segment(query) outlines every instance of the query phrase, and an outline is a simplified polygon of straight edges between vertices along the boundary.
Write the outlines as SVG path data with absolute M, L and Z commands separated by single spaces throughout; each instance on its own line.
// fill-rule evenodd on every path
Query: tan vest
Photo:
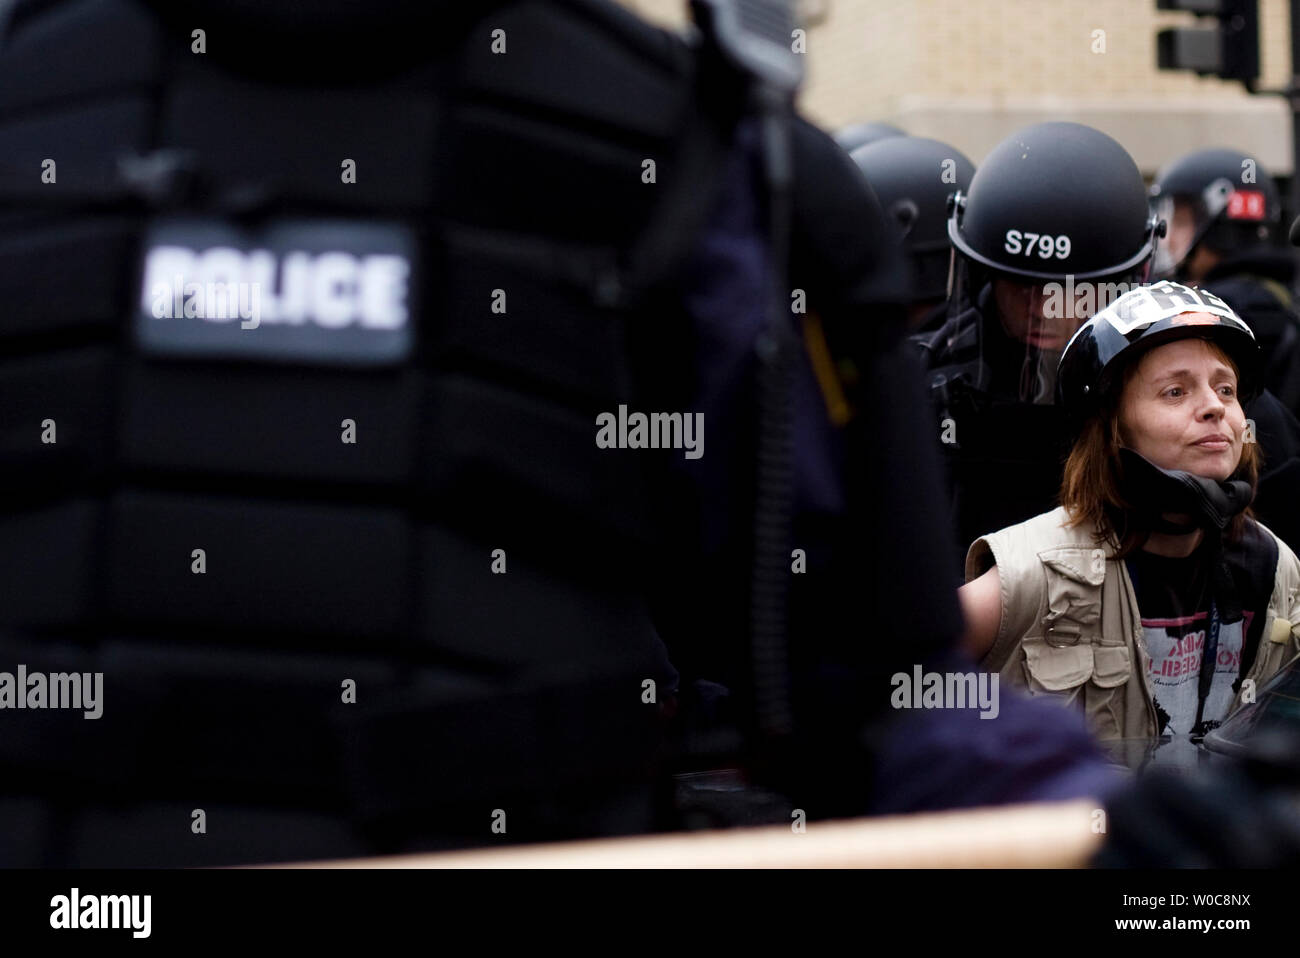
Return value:
M 1089 727 L 1100 739 L 1156 737 L 1158 725 L 1147 669 L 1149 660 L 1143 637 L 1135 591 L 1123 561 L 1114 558 L 1111 546 L 1097 546 L 1090 528 L 1065 528 L 1066 511 L 1059 508 L 976 540 L 968 551 L 964 576 L 969 582 L 997 563 L 1001 583 L 1002 613 L 996 640 L 979 666 L 1034 695 L 1051 695 L 1084 711 Z M 1246 679 L 1228 714 L 1240 707 L 1243 692 L 1260 685 L 1300 651 L 1300 561 L 1286 544 L 1277 539 L 1279 559 L 1258 652 Z

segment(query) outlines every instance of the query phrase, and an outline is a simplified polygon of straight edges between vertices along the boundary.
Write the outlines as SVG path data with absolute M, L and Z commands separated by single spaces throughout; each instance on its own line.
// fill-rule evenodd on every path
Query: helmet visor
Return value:
M 1155 278 L 1173 278 L 1182 260 L 1188 253 L 1192 234 L 1184 236 L 1178 229 L 1186 217 L 1175 218 L 1178 211 L 1174 195 L 1165 194 L 1152 199 L 1151 207 L 1156 219 L 1166 222 L 1168 231 L 1163 241 L 1158 241 L 1152 261 L 1152 273 Z
M 1075 296 L 1069 283 L 1028 281 L 1005 275 L 994 275 L 986 307 L 986 339 L 995 392 L 1018 403 L 1048 405 L 1056 402 L 1057 370 L 1061 356 L 1071 337 L 1091 314 L 1083 297 Z

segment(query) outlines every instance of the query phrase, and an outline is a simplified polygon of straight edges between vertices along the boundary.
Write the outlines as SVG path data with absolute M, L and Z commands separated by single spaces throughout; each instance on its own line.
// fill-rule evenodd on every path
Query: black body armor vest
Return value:
M 683 145 L 703 121 L 688 47 L 614 9 L 588 2 L 517 3 L 413 26 L 432 53 L 400 40 L 340 64 L 326 38 L 287 35 L 261 47 L 231 22 L 160 13 L 135 0 L 18 3 L 0 37 L 0 667 L 103 675 L 102 717 L 37 709 L 5 716 L 2 864 L 200 864 L 349 855 L 489 840 L 495 809 L 506 811 L 509 836 L 541 838 L 646 828 L 640 805 L 618 822 L 575 813 L 585 800 L 643 782 L 661 718 L 644 693 L 650 679 L 664 701 L 675 676 L 635 582 L 660 545 L 660 469 L 681 450 L 604 450 L 594 441 L 601 412 L 686 409 L 686 372 L 671 361 L 683 316 L 652 263 L 638 262 L 638 245 L 692 160 Z

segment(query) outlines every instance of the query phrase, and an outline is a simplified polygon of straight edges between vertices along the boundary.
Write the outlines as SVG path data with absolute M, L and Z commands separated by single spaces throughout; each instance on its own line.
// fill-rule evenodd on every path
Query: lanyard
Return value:
M 1203 653 L 1198 682 L 1198 705 L 1196 721 L 1193 731 L 1201 727 L 1203 720 L 1203 710 L 1213 682 L 1217 661 L 1217 650 L 1220 624 L 1216 602 L 1212 598 L 1210 610 L 1210 622 Z

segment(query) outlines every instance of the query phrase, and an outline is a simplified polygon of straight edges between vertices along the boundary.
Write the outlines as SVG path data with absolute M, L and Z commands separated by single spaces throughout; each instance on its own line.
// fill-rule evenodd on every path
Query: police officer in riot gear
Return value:
M 892 224 L 898 228 L 913 272 L 913 291 L 909 309 L 909 324 L 919 332 L 938 327 L 945 320 L 952 247 L 947 234 L 948 199 L 955 191 L 967 191 L 976 168 L 960 151 L 941 141 L 920 137 L 900 136 L 885 138 L 856 149 L 850 154 L 872 187 Z
M 954 198 L 948 226 L 957 264 L 950 305 L 954 315 L 938 332 L 918 339 L 929 370 L 930 393 L 939 417 L 938 431 L 951 468 L 954 519 L 959 540 L 964 542 L 1053 508 L 1060 482 L 1065 432 L 1056 400 L 1056 369 L 1067 341 L 1081 324 L 1131 286 L 1146 280 L 1165 224 L 1150 211 L 1142 178 L 1133 160 L 1117 142 L 1099 131 L 1074 123 L 1042 123 L 1018 131 L 994 149 L 973 178 L 969 193 Z M 1300 464 L 1295 461 L 1295 418 L 1267 391 L 1246 407 L 1268 464 L 1261 476 L 1254 507 L 1262 520 L 1288 543 L 1300 542 L 1300 515 L 1295 506 Z
M 334 857 L 499 840 L 645 830 L 653 820 L 645 773 L 677 681 L 636 574 L 657 505 L 649 459 L 598 449 L 593 424 L 601 411 L 686 409 L 667 374 L 642 391 L 633 340 L 676 315 L 619 280 L 657 283 L 628 251 L 674 192 L 641 182 L 648 157 L 665 185 L 683 162 L 714 169 L 681 145 L 705 141 L 728 108 L 692 98 L 691 51 L 604 4 L 520 3 L 492 14 L 402 2 L 297 4 L 205 0 L 192 4 L 19 3 L 8 10 L 0 43 L 0 348 L 1 661 L 33 674 L 103 675 L 102 717 L 72 725 L 55 710 L 5 711 L 0 859 L 7 864 L 185 865 Z
M 1282 202 L 1274 180 L 1255 158 L 1238 150 L 1217 148 L 1194 151 L 1173 161 L 1160 171 L 1150 190 L 1154 209 L 1169 225 L 1168 240 L 1156 257 L 1156 272 L 1207 287 L 1233 306 L 1255 331 L 1266 359 L 1266 386 L 1293 412 L 1300 411 L 1300 320 L 1293 303 L 1292 290 L 1296 273 L 1295 254 L 1277 244 Z
M 644 831 L 666 821 L 654 801 L 665 720 L 678 708 L 682 756 L 742 763 L 813 816 L 861 813 L 872 796 L 870 729 L 889 708 L 889 675 L 945 653 L 961 631 L 954 584 L 932 573 L 948 550 L 934 453 L 914 420 L 923 403 L 902 339 L 906 279 L 875 199 L 830 136 L 796 120 L 787 157 L 766 156 L 740 106 L 748 87 L 736 68 L 599 0 L 536 0 L 461 11 L 394 1 L 321 3 L 305 14 L 288 3 L 24 2 L 9 9 L 0 38 L 0 485 L 0 662 L 45 675 L 103 674 L 101 717 L 47 710 L 36 691 L 0 735 L 0 860 L 9 865 L 191 865 L 331 857 Z M 692 461 L 679 449 L 600 449 L 597 417 L 620 410 L 703 412 L 707 455 Z M 789 420 L 771 427 L 755 414 L 759 359 L 786 355 Z M 806 311 L 770 285 L 781 229 L 767 230 L 765 190 L 784 183 L 791 287 L 806 295 Z M 776 542 L 789 601 L 756 611 L 754 553 Z M 804 348 L 791 351 L 764 335 L 774 295 Z M 861 609 L 879 613 L 892 642 L 863 642 Z M 785 617 L 789 643 L 752 642 L 752 618 L 773 633 Z M 695 695 L 701 677 L 730 695 Z M 760 441 L 778 426 L 789 448 Z
M 972 178 L 969 189 L 954 196 L 947 228 L 956 253 L 949 319 L 940 329 L 917 340 L 922 349 L 940 437 L 950 468 L 954 521 L 961 544 L 1051 508 L 1059 485 L 1064 427 L 1055 400 L 1055 371 L 1066 342 L 1095 306 L 1095 290 L 1113 291 L 1144 279 L 1158 239 L 1159 225 L 1148 209 L 1144 182 L 1135 164 L 1119 144 L 1099 131 L 1078 124 L 1052 122 L 1023 128 L 995 147 Z

